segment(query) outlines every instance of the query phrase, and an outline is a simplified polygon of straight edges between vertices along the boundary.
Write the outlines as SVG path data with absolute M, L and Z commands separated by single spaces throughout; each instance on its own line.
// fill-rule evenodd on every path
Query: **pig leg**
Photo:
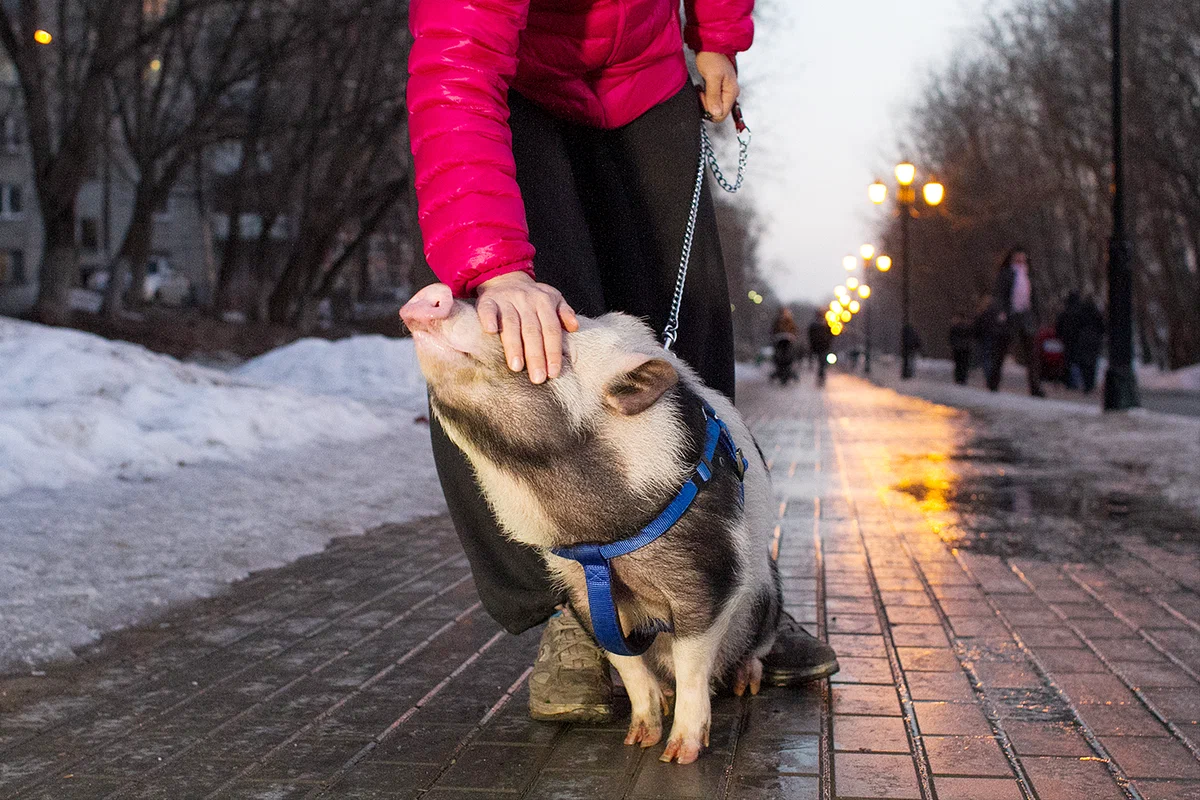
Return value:
M 674 639 L 672 650 L 676 682 L 675 719 L 667 744 L 660 760 L 666 762 L 674 760 L 681 764 L 688 764 L 697 760 L 704 747 L 708 746 L 711 721 L 711 707 L 710 688 L 713 665 L 719 641 L 714 634 L 705 636 Z
M 763 674 L 763 665 L 760 659 L 754 654 L 750 654 L 737 666 L 735 678 L 734 692 L 738 697 L 743 696 L 748 687 L 752 695 L 757 695 L 760 691 Z
M 639 743 L 644 747 L 649 747 L 659 742 L 662 736 L 662 716 L 669 708 L 658 680 L 641 657 L 618 656 L 610 653 L 608 657 L 620 675 L 630 699 L 632 711 L 631 721 L 625 741 L 627 745 Z

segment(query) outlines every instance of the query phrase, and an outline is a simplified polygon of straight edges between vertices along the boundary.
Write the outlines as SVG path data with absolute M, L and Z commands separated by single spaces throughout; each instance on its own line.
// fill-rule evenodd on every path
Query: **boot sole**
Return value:
M 602 704 L 568 704 L 536 703 L 531 700 L 529 708 L 531 718 L 538 721 L 553 722 L 592 723 L 607 723 L 613 719 L 613 710 L 611 706 Z
M 840 670 L 840 665 L 834 660 L 823 664 L 814 666 L 804 670 L 764 670 L 763 683 L 773 687 L 788 687 L 800 685 L 829 678 Z

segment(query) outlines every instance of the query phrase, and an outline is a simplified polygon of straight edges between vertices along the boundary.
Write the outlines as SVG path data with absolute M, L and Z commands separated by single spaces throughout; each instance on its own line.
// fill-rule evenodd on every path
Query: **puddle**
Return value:
M 1106 559 L 1121 552 L 1121 539 L 1135 535 L 1153 544 L 1200 543 L 1200 517 L 1167 503 L 1152 490 L 1128 485 L 1136 479 L 1136 465 L 1114 465 L 1125 475 L 1101 476 L 1062 469 L 1023 458 L 1005 439 L 974 438 L 949 454 L 897 456 L 895 462 L 901 474 L 909 476 L 891 488 L 913 498 L 932 519 L 941 538 L 952 546 L 984 554 L 1009 557 Z M 1127 485 L 1128 491 L 1112 486 Z

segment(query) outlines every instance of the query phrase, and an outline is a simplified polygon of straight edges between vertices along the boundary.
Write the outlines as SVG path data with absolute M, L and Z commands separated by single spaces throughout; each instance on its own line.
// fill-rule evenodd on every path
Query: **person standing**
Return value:
M 1029 391 L 1032 396 L 1045 397 L 1040 380 L 1040 355 L 1036 346 L 1038 318 L 1036 297 L 1030 272 L 1029 259 L 1024 247 L 1015 247 L 1006 256 L 996 278 L 993 295 L 997 306 L 997 321 L 999 325 L 993 349 L 987 383 L 989 389 L 994 392 L 998 390 L 1002 379 L 1004 361 L 1009 347 L 1014 339 L 1026 363 Z
M 782 306 L 773 325 L 772 334 L 773 358 L 775 369 L 773 377 L 779 380 L 782 385 L 786 385 L 795 375 L 793 368 L 795 357 L 796 341 L 799 329 L 790 308 Z
M 824 387 L 829 355 L 833 337 L 830 327 L 821 311 L 817 310 L 808 328 L 808 335 L 810 350 L 817 362 L 817 386 Z
M 1085 394 L 1089 394 L 1094 390 L 1096 383 L 1097 364 L 1103 344 L 1106 327 L 1103 314 L 1092 297 L 1088 295 L 1080 298 L 1076 315 L 1073 346 L 1069 351 L 1069 363 L 1068 367 Z
M 949 344 L 951 349 L 954 367 L 954 380 L 956 384 L 963 385 L 967 383 L 970 369 L 974 331 L 973 325 L 960 313 L 956 313 L 952 318 L 949 334 Z
M 669 314 L 700 154 L 701 107 L 688 75 L 683 43 L 696 52 L 696 68 L 703 80 L 702 109 L 716 122 L 728 117 L 740 89 L 733 59 L 752 44 L 752 0 L 686 0 L 686 25 L 681 25 L 678 0 L 413 0 L 408 11 L 412 34 L 407 101 L 419 217 L 427 263 L 456 296 L 474 298 L 484 332 L 499 336 L 510 368 L 538 384 L 554 379 L 563 367 L 563 330 L 577 330 L 576 312 L 591 316 L 619 310 L 646 319 L 661 334 Z M 613 714 L 609 666 L 590 632 L 584 630 L 537 552 L 506 537 L 484 499 L 466 457 L 431 418 L 435 462 L 451 515 L 486 611 L 512 634 L 547 623 L 530 679 L 530 713 L 534 718 L 555 721 L 603 721 Z M 734 355 L 730 305 L 711 192 L 703 185 L 676 352 L 713 388 L 734 398 Z M 786 616 L 764 665 L 767 685 L 791 685 L 827 676 L 838 670 L 834 652 Z

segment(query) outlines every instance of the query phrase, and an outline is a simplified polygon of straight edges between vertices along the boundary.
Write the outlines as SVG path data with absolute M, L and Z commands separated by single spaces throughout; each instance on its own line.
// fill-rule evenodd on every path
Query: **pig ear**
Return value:
M 679 376 L 676 370 L 668 361 L 658 358 L 651 358 L 631 370 L 616 377 L 607 386 L 604 399 L 607 406 L 624 415 L 636 415 L 651 407 L 663 394 L 678 383 Z

